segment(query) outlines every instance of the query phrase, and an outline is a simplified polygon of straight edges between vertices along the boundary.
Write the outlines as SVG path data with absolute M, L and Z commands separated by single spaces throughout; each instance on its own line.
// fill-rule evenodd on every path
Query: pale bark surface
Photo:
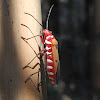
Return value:
M 33 36 L 32 33 L 25 27 L 20 25 L 23 24 L 24 24 L 28 26 L 32 31 L 34 35 L 40 34 L 40 30 L 42 30 L 42 27 L 30 16 L 23 13 L 26 12 L 31 14 L 41 23 L 42 23 L 41 18 L 41 0 L 9 0 L 9 12 L 8 12 L 6 3 L 5 1 L 7 0 L 0 0 L 0 100 L 42 100 L 42 91 L 40 86 L 40 94 L 37 89 L 37 87 L 36 89 L 38 82 L 38 74 L 35 75 L 31 77 L 31 78 L 34 83 L 34 84 L 33 84 L 30 79 L 25 85 L 25 82 L 24 81 L 33 73 L 38 71 L 40 67 L 40 65 L 37 65 L 34 69 L 28 68 L 27 68 L 23 70 L 23 67 L 28 64 L 31 60 L 32 58 L 36 56 L 35 52 L 30 48 L 26 42 L 21 39 L 21 36 L 28 38 Z M 42 50 L 43 46 L 41 42 L 40 37 L 36 37 L 36 41 L 35 38 L 28 40 L 29 44 L 33 47 L 37 54 L 39 51 L 38 44 L 41 48 Z M 35 65 L 36 63 L 40 63 L 40 61 L 37 56 L 36 58 L 30 65 L 31 67 Z M 41 80 L 41 72 L 39 75 L 39 83 Z M 34 86 L 35 83 L 36 87 Z

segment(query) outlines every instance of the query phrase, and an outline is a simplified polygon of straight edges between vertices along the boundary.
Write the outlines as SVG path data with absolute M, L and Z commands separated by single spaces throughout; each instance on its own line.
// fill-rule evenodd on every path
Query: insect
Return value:
M 41 50 L 37 55 L 36 53 L 36 57 L 33 58 L 23 69 L 27 67 L 35 58 L 43 52 L 45 51 L 44 55 L 44 59 L 46 63 L 46 65 L 47 73 L 51 83 L 54 84 L 58 84 L 58 82 L 60 75 L 60 63 L 59 59 L 58 46 L 58 42 L 55 38 L 53 34 L 52 36 L 52 32 L 48 30 L 48 23 L 50 14 L 52 9 L 54 5 L 52 5 L 49 11 L 49 12 L 46 23 L 46 29 L 43 28 L 43 32 L 44 33 L 42 33 L 39 35 L 36 36 L 40 36 L 41 40 L 45 47 L 43 50 Z M 32 17 L 38 22 L 36 23 L 39 23 L 42 27 L 44 26 L 39 22 L 38 21 L 38 20 L 34 18 L 35 17 L 34 16 L 28 13 L 24 13 L 31 16 Z M 34 37 L 28 38 L 26 40 L 36 37 L 35 35 Z M 35 74 L 33 74 L 31 75 L 30 76 L 26 81 L 27 82 L 29 78 L 33 75 Z M 24 26 L 26 25 L 21 24 Z M 23 36 L 22 39 L 24 39 Z M 36 63 L 35 67 L 37 65 Z M 29 29 L 27 26 L 26 27 Z

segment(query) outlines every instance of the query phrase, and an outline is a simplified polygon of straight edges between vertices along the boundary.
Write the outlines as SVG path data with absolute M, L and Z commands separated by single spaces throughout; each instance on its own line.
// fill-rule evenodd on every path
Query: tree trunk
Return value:
M 100 91 L 100 0 L 94 0 L 94 25 L 93 23 L 94 27 L 93 42 L 93 53 L 94 59 L 93 57 L 94 63 L 93 61 L 94 65 L 93 63 L 94 78 L 93 81 L 94 79 L 94 87 L 98 90 Z
M 40 85 L 39 88 L 40 92 L 38 91 L 37 86 L 38 84 L 41 80 L 41 73 L 31 76 L 29 80 L 25 83 L 25 80 L 32 74 L 39 71 L 41 65 L 43 69 L 43 65 L 40 64 L 40 60 L 43 63 L 42 59 L 38 59 L 41 57 L 37 57 L 28 65 L 32 67 L 36 64 L 36 67 L 33 69 L 26 67 L 24 70 L 23 67 L 26 66 L 39 52 L 39 51 L 43 49 L 43 46 L 39 36 L 26 40 L 29 43 L 26 43 L 21 37 L 27 38 L 32 37 L 36 35 L 39 35 L 42 30 L 42 28 L 30 15 L 26 14 L 24 14 L 25 12 L 31 14 L 41 23 L 42 23 L 41 18 L 41 0 L 31 0 L 27 1 L 23 0 L 9 0 L 9 5 L 7 5 L 6 0 L 0 0 L 0 44 L 0 100 L 41 100 L 43 97 L 43 95 L 46 95 L 45 92 L 46 89 L 43 89 L 44 91 L 42 96 L 42 90 Z M 27 25 L 30 29 L 30 31 L 27 27 L 20 25 L 22 24 Z M 30 43 L 31 47 L 27 44 Z M 33 34 L 31 32 L 32 30 Z M 32 49 L 33 47 L 33 51 Z

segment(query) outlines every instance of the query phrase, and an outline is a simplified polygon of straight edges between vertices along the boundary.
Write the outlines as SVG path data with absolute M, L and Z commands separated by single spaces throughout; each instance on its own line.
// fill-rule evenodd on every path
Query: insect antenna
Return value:
M 35 37 L 40 36 L 42 35 L 36 35 L 33 37 L 27 38 L 24 40 L 28 40 Z
M 46 29 L 48 29 L 48 23 L 50 14 L 52 9 L 54 5 L 55 4 L 53 4 L 50 9 L 49 12 L 46 23 Z

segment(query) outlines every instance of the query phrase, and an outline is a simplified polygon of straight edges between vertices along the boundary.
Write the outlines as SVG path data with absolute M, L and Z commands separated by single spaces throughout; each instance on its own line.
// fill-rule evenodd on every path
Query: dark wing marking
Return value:
M 59 71 L 60 67 L 59 69 L 60 65 L 60 62 L 58 62 L 57 70 L 56 77 L 56 83 L 57 85 L 60 78 L 60 74 L 59 76 L 60 70 Z

